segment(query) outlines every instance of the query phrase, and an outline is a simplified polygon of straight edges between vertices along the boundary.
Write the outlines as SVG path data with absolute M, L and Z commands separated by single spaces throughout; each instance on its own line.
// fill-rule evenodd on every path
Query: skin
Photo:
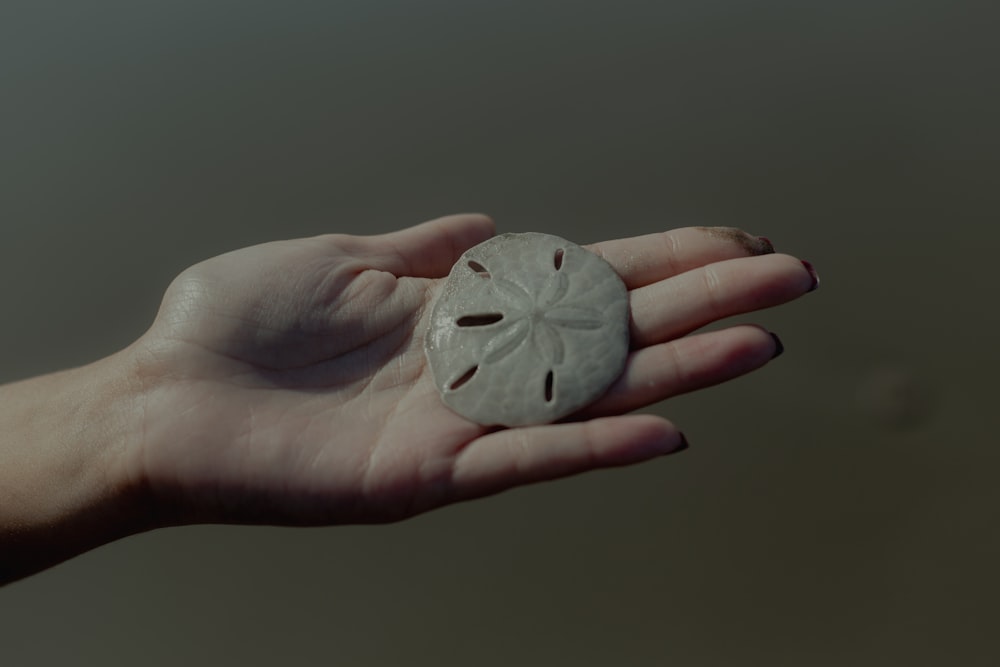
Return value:
M 766 364 L 778 351 L 776 339 L 760 327 L 742 325 L 706 333 L 692 332 L 719 319 L 788 302 L 816 288 L 815 275 L 796 258 L 771 252 L 771 246 L 741 232 L 690 228 L 589 246 L 619 271 L 630 291 L 632 349 L 625 373 L 598 402 L 570 420 L 558 424 L 501 430 L 481 428 L 447 409 L 437 394 L 421 347 L 430 307 L 449 269 L 463 251 L 495 234 L 492 220 L 482 215 L 457 215 L 376 237 L 333 235 L 264 244 L 219 256 L 187 269 L 170 285 L 151 329 L 126 349 L 91 365 L 0 387 L 0 582 L 10 582 L 122 536 L 165 526 L 198 523 L 318 525 L 396 521 L 447 504 L 599 468 L 635 463 L 682 450 L 687 443 L 672 423 L 656 415 L 623 414 L 669 397 L 729 380 Z

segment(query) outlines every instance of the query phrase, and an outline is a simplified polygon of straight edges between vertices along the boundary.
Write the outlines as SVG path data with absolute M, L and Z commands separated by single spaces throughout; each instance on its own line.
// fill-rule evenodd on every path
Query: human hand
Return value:
M 781 350 L 776 338 L 759 327 L 744 325 L 706 333 L 691 333 L 718 319 L 787 302 L 815 288 L 815 274 L 792 256 L 774 254 L 768 242 L 728 228 L 687 228 L 650 236 L 599 243 L 588 248 L 611 263 L 630 289 L 632 348 L 625 372 L 601 399 L 564 423 L 499 430 L 485 428 L 456 415 L 441 402 L 422 351 L 429 309 L 449 269 L 463 251 L 494 234 L 492 221 L 480 215 L 450 216 L 391 234 L 367 237 L 332 235 L 259 245 L 210 259 L 185 271 L 171 284 L 152 328 L 126 352 L 139 386 L 136 437 L 125 453 L 129 478 L 138 480 L 152 513 L 150 526 L 200 522 L 319 524 L 396 520 L 449 503 L 498 492 L 511 487 L 603 467 L 633 463 L 682 449 L 686 443 L 672 423 L 654 415 L 622 415 L 660 400 L 730 379 L 764 365 Z

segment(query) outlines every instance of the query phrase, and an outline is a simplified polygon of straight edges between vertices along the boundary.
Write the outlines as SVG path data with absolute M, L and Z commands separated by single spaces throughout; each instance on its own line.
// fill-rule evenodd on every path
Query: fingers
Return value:
M 362 259 L 373 268 L 389 272 L 398 277 L 406 276 L 430 278 L 437 278 L 447 275 L 452 266 L 467 249 L 493 236 L 495 232 L 494 223 L 488 216 L 477 214 L 462 214 L 443 217 L 395 232 L 369 237 L 358 237 Z
M 728 259 L 773 253 L 774 249 L 768 240 L 731 227 L 688 227 L 655 234 L 603 242 L 587 246 L 589 250 L 602 257 L 614 267 L 630 289 L 644 286 L 707 264 Z M 372 267 L 398 276 L 439 277 L 445 276 L 463 251 L 495 235 L 495 227 L 491 219 L 481 214 L 462 214 L 444 217 L 392 233 L 370 237 L 356 237 L 362 247 L 356 249 Z
M 722 318 L 770 307 L 793 300 L 815 288 L 814 276 L 801 261 L 788 255 L 773 254 L 762 257 L 747 257 L 717 262 L 630 292 L 632 345 L 637 349 L 676 338 Z
M 781 352 L 782 348 L 778 340 L 766 330 L 750 325 L 742 325 L 722 330 L 694 335 L 633 352 L 628 361 L 625 371 L 602 398 L 584 410 L 578 417 L 586 418 L 628 412 L 674 396 L 724 382 L 762 367 Z
M 734 258 L 769 254 L 775 251 L 768 239 L 754 236 L 735 228 L 727 227 L 688 227 L 665 232 L 624 239 L 607 241 L 587 246 L 588 250 L 602 257 L 612 265 L 630 289 L 645 286 L 707 264 Z
M 579 422 L 502 430 L 477 439 L 461 453 L 456 461 L 453 476 L 454 487 L 465 498 L 489 495 L 512 487 L 571 475 L 598 468 L 627 465 L 681 450 L 687 446 L 683 436 L 670 422 L 652 415 L 630 415 Z

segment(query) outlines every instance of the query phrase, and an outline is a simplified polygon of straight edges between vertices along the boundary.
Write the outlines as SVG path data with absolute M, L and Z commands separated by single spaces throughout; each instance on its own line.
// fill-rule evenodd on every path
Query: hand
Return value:
M 566 423 L 502 430 L 486 429 L 451 412 L 440 400 L 422 350 L 429 309 L 449 269 L 463 251 L 494 234 L 493 222 L 479 215 L 446 217 L 392 234 L 367 237 L 333 235 L 260 245 L 213 258 L 182 273 L 170 287 L 152 329 L 127 351 L 140 384 L 141 434 L 127 451 L 129 475 L 140 482 L 155 515 L 153 525 L 199 522 L 315 524 L 396 520 L 449 503 L 595 468 L 633 463 L 679 450 L 686 443 L 673 425 L 659 416 L 621 414 L 681 393 L 722 382 L 766 364 L 780 349 L 777 339 L 761 328 L 745 325 L 708 333 L 690 333 L 719 319 L 793 300 L 815 287 L 814 275 L 798 259 L 773 253 L 768 242 L 728 228 L 691 228 L 590 246 L 619 272 L 630 290 L 632 349 L 625 373 L 598 402 Z

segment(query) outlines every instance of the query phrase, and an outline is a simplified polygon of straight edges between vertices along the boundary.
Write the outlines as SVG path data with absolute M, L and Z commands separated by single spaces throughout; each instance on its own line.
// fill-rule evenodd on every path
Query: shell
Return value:
M 575 412 L 601 396 L 624 370 L 629 348 L 629 317 L 627 288 L 609 263 L 579 246 L 559 237 L 536 232 L 496 236 L 468 250 L 454 265 L 431 314 L 425 349 L 435 382 L 445 404 L 463 417 L 484 425 L 517 426 L 552 422 Z

